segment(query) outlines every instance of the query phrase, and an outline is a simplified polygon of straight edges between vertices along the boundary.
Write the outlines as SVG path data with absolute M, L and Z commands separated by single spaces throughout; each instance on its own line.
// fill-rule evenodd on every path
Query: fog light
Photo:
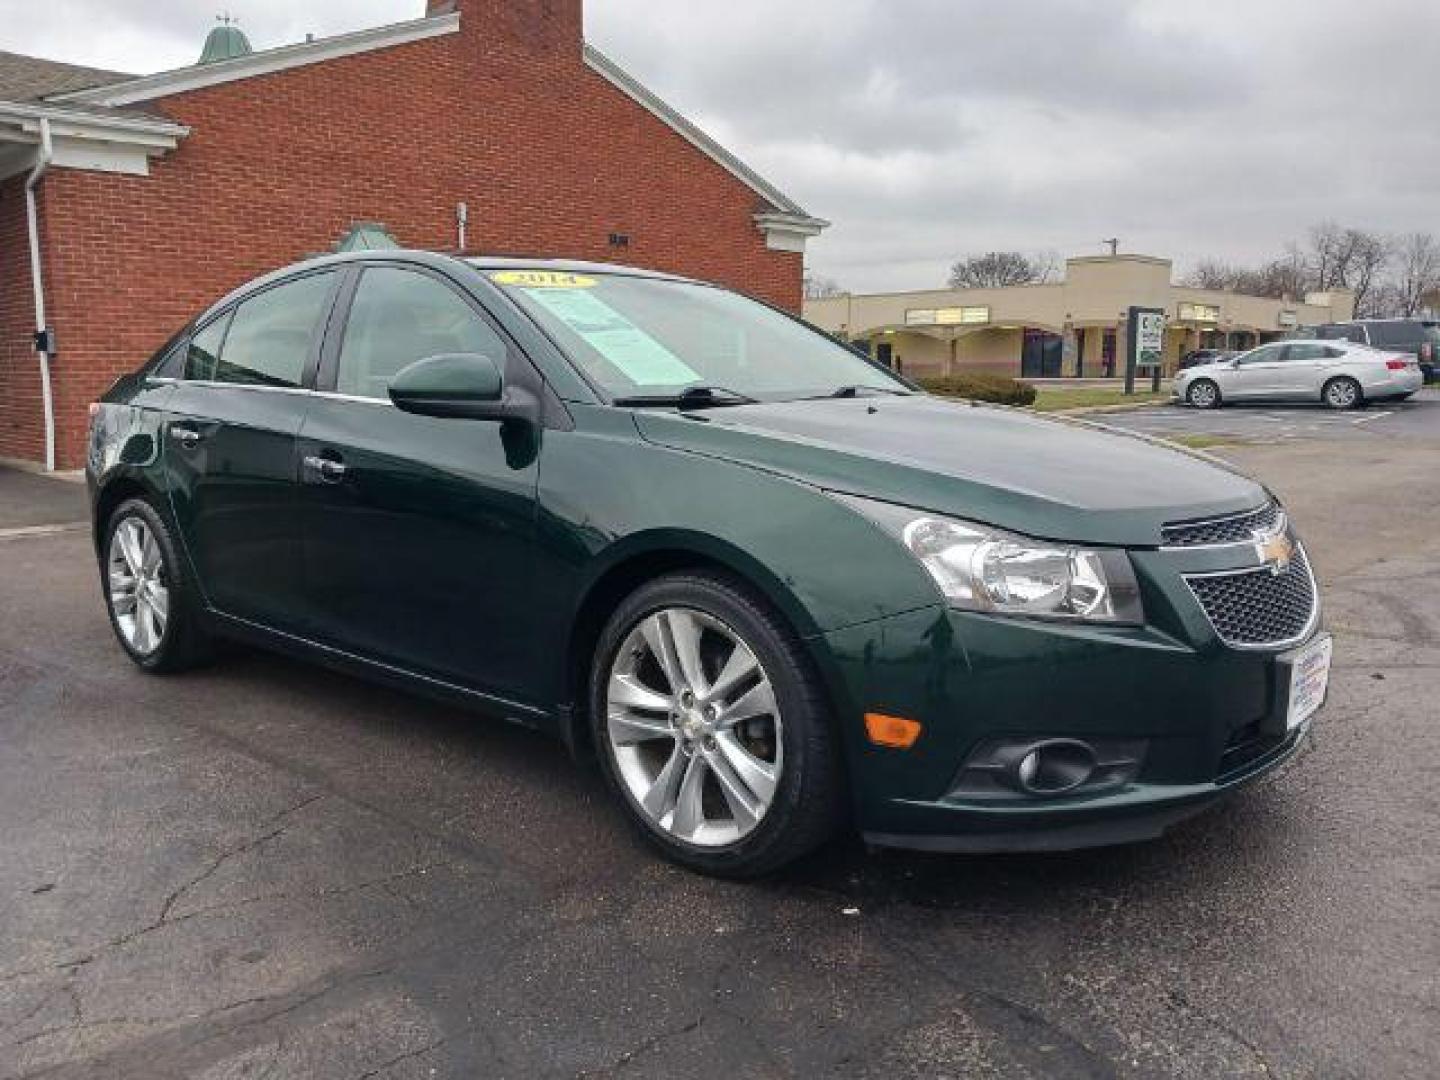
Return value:
M 1085 743 L 1058 740 L 1037 745 L 1020 757 L 1011 774 L 1018 788 L 1027 793 L 1039 795 L 1058 795 L 1077 789 L 1091 779 L 1097 763 L 1093 750 Z
M 1139 775 L 1148 745 L 1146 740 L 1105 738 L 1085 739 L 1032 736 L 1007 737 L 982 742 L 972 749 L 947 793 L 947 798 L 975 801 L 1013 801 L 1019 799 L 1038 799 L 1112 791 L 1134 781 Z

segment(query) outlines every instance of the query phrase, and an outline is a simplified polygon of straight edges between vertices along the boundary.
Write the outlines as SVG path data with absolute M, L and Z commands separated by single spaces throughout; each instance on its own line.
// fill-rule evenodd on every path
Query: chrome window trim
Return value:
M 1181 575 L 1187 587 L 1215 637 L 1224 647 L 1249 652 L 1269 652 L 1282 651 L 1300 645 L 1309 639 L 1319 627 L 1322 616 L 1322 600 L 1312 563 L 1304 546 L 1297 540 L 1296 549 L 1302 556 L 1312 592 L 1313 602 L 1310 615 L 1304 627 L 1297 635 L 1280 641 L 1257 644 L 1232 643 L 1219 632 L 1199 596 L 1190 584 L 1192 580 L 1236 577 L 1265 572 L 1265 565 L 1248 569 L 1203 572 Z
M 372 398 L 327 391 L 320 391 L 302 387 L 279 387 L 208 380 L 195 380 L 171 377 L 147 376 L 147 381 L 154 385 L 182 385 L 218 389 L 227 389 L 254 392 L 300 395 L 386 408 L 395 408 L 394 403 L 388 399 Z

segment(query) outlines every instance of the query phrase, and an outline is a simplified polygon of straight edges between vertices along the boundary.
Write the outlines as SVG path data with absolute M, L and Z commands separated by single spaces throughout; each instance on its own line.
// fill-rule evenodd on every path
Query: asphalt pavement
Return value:
M 1359 440 L 1432 436 L 1440 426 L 1440 389 L 1425 389 L 1408 401 L 1379 403 L 1356 411 L 1336 412 L 1311 404 L 1246 403 L 1229 405 L 1217 411 L 1208 412 L 1177 404 L 1165 404 L 1124 412 L 1104 413 L 1093 418 L 1115 426 L 1161 436 L 1200 435 L 1239 442 L 1264 443 L 1307 439 Z
M 1440 664 L 1440 507 L 1432 462 L 1440 446 L 1440 406 L 1418 433 L 1356 436 L 1325 431 L 1220 451 L 1275 486 L 1311 545 L 1338 645 L 1331 700 L 1293 765 L 1153 844 L 1059 856 L 963 857 L 875 853 L 841 842 L 775 879 L 746 886 L 703 879 L 660 863 L 632 837 L 595 778 L 543 737 L 267 655 L 239 651 L 202 673 L 159 679 L 135 671 L 111 639 L 84 531 L 0 533 L 0 1075 L 208 1080 L 460 1077 L 1433 1077 L 1440 1055 L 1440 736 L 1433 687 Z M 19 487 L 0 476 L 0 504 Z

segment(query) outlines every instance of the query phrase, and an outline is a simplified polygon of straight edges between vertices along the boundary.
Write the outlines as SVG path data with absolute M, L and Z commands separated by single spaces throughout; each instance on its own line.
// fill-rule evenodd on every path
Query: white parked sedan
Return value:
M 1420 389 L 1424 378 L 1416 358 L 1345 341 L 1289 340 L 1265 345 L 1220 362 L 1180 371 L 1173 384 L 1174 397 L 1197 408 L 1210 409 L 1232 401 L 1273 401 L 1322 402 L 1328 407 L 1340 410 L 1356 408 L 1370 402 L 1405 399 Z

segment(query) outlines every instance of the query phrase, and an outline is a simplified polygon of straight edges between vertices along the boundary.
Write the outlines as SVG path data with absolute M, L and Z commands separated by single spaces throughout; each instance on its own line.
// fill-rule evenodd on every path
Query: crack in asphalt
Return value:
M 310 899 L 323 899 L 349 895 L 422 875 L 448 864 L 442 863 L 429 863 L 392 874 L 337 888 L 322 888 L 311 891 L 293 893 L 281 892 L 228 901 L 160 920 L 150 925 L 92 947 L 85 956 L 53 965 L 9 974 L 0 981 L 12 980 L 28 975 L 46 974 L 55 971 L 71 971 L 94 961 L 106 952 L 132 943 L 148 934 L 192 920 L 262 903 Z M 29 1013 L 8 1025 L 2 1030 L 11 1030 L 34 1016 L 55 994 L 50 993 Z M 68 989 L 76 1003 L 74 1008 L 79 1012 L 78 991 L 72 985 Z M 20 1045 L 15 1041 L 7 1045 Z
M 670 1040 L 679 1038 L 697 1031 L 706 1022 L 703 1014 L 681 1026 L 654 1034 L 648 1037 L 632 1048 L 623 1052 L 611 1063 L 592 1070 L 582 1070 L 576 1074 L 576 1078 L 607 1077 L 618 1076 L 638 1059 L 652 1052 Z
M 260 836 L 252 838 L 223 853 L 198 875 L 190 879 L 166 896 L 158 916 L 152 921 L 137 929 L 89 948 L 84 954 L 69 960 L 0 975 L 0 984 L 27 976 L 72 969 L 93 962 L 99 955 L 114 949 L 123 947 L 153 932 L 193 918 L 207 909 L 172 918 L 170 913 L 183 895 L 213 875 L 229 860 L 256 849 L 277 838 L 290 828 L 293 822 L 286 822 Z M 315 795 L 303 800 L 266 822 L 263 827 L 281 822 L 308 806 L 323 799 L 324 795 Z
M 1169 1005 L 1189 1016 L 1193 1017 L 1245 1049 L 1254 1058 L 1262 1073 L 1268 1076 L 1273 1074 L 1273 1069 L 1264 1052 L 1248 1037 L 1234 1027 L 1203 1010 L 1188 999 L 1181 990 L 1172 988 L 1165 991 L 1164 998 Z
M 431 1052 L 444 1045 L 448 1040 L 443 1037 L 429 1044 L 412 1051 L 401 1054 L 360 1075 L 356 1080 L 373 1080 L 396 1065 Z
M 381 978 L 391 973 L 392 966 L 370 968 L 329 980 L 316 989 L 261 995 L 194 1013 L 183 1013 L 167 1017 L 149 1018 L 111 1018 L 86 1022 L 81 1028 L 63 1027 L 36 1034 L 24 1041 L 32 1041 L 46 1034 L 55 1034 L 128 1024 L 134 1026 L 155 1027 L 189 1022 L 190 1026 L 240 1010 L 286 1001 L 282 1007 L 246 1018 L 194 1041 L 190 1046 L 200 1046 L 218 1039 L 292 1014 L 333 993 L 369 979 Z M 33 1080 L 76 1066 L 93 1071 L 105 1069 L 108 1059 L 103 1055 L 88 1062 L 62 1061 L 27 1074 L 27 1080 Z M 132 1043 L 117 1048 L 122 1053 L 144 1049 Z
M 168 895 L 156 920 L 145 932 L 158 928 L 166 923 L 173 908 L 186 893 L 203 883 L 217 872 L 230 860 L 257 849 L 284 834 L 295 822 L 286 820 L 307 807 L 323 799 L 324 795 L 317 794 L 305 799 L 273 818 L 268 824 L 284 822 L 268 832 L 244 842 L 218 856 L 204 871 Z

